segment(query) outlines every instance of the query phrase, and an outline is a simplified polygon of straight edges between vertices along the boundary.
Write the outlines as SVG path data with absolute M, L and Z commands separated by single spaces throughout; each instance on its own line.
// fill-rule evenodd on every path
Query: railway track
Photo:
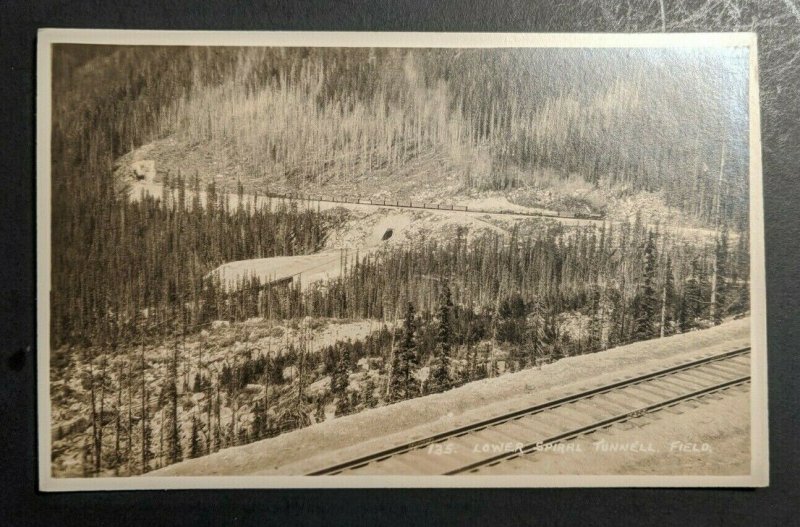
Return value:
M 744 347 L 619 381 L 474 423 L 400 445 L 315 471 L 308 475 L 401 475 L 405 474 L 450 475 L 469 473 L 537 452 L 546 446 L 562 442 L 695 399 L 750 383 L 750 347 Z
M 380 200 L 337 198 L 328 198 L 320 196 L 295 196 L 269 193 L 265 195 L 266 198 L 300 202 L 314 202 L 341 205 L 351 205 L 398 209 L 411 209 L 442 212 L 458 212 L 479 215 L 545 218 L 565 220 L 577 220 L 601 222 L 605 221 L 605 217 L 599 214 L 591 213 L 580 213 L 541 211 L 527 211 L 472 209 L 467 206 L 450 204 L 433 204 L 420 201 Z

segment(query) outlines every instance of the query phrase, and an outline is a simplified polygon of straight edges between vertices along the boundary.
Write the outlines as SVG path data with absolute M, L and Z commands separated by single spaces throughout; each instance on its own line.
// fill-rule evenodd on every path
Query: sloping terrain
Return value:
M 244 187 L 246 197 L 269 194 L 314 196 L 332 200 L 371 200 L 375 202 L 414 202 L 434 207 L 439 204 L 493 212 L 543 213 L 548 214 L 598 213 L 610 221 L 633 221 L 637 216 L 649 223 L 678 227 L 698 227 L 704 224 L 681 210 L 667 206 L 662 192 L 632 192 L 627 188 L 606 183 L 598 186 L 586 183 L 577 175 L 566 180 L 546 172 L 538 178 L 536 183 L 508 190 L 479 190 L 464 187 L 461 180 L 466 172 L 473 169 L 467 165 L 455 164 L 445 167 L 442 160 L 434 157 L 415 161 L 404 167 L 377 170 L 364 177 L 299 186 L 277 177 L 248 177 L 236 159 L 211 153 L 209 149 L 198 146 L 191 147 L 175 136 L 146 145 L 119 158 L 115 164 L 117 181 L 135 197 L 144 189 L 157 196 L 161 196 L 161 187 L 166 173 L 191 178 L 197 175 L 203 187 L 213 181 L 219 191 L 226 191 L 234 204 L 238 183 Z M 334 206 L 323 201 L 320 206 L 324 208 Z M 205 192 L 201 190 L 201 202 L 205 202 Z M 350 204 L 347 208 L 358 210 L 359 206 Z
M 181 376 L 178 388 L 189 411 L 181 412 L 180 428 L 186 437 L 190 436 L 193 416 L 202 415 L 203 391 L 195 392 L 197 364 L 202 361 L 204 373 L 219 372 L 225 366 L 232 366 L 248 357 L 255 351 L 271 358 L 287 353 L 286 343 L 304 340 L 308 352 L 315 353 L 339 340 L 362 339 L 380 328 L 381 322 L 372 320 L 312 319 L 276 322 L 256 318 L 232 326 L 228 321 L 218 321 L 201 332 L 189 336 L 181 344 L 181 359 L 186 368 L 181 368 Z M 91 406 L 85 383 L 91 371 L 98 372 L 97 364 L 105 364 L 104 373 L 109 381 L 123 383 L 132 373 L 123 366 L 126 356 L 142 352 L 134 342 L 124 353 L 100 353 L 91 366 L 83 358 L 70 356 L 70 350 L 62 349 L 55 352 L 51 364 L 69 360 L 71 367 L 69 375 L 56 378 L 57 365 L 51 371 L 51 411 L 53 450 L 53 474 L 60 476 L 74 477 L 81 474 L 85 435 L 90 431 Z M 163 391 L 163 372 L 171 357 L 177 342 L 165 339 L 159 346 L 146 348 L 142 358 L 148 365 L 142 382 L 152 405 Z M 238 409 L 241 417 L 246 417 L 248 404 L 263 396 L 259 386 L 250 386 L 243 390 L 241 405 Z M 104 403 L 107 414 L 119 405 L 131 404 L 129 399 L 116 400 L 114 393 L 105 393 Z M 154 412 L 150 425 L 157 430 L 162 426 L 164 418 L 163 412 Z M 222 418 L 229 422 L 232 414 L 231 407 L 223 403 L 220 411 Z M 290 379 L 296 374 L 296 369 L 288 366 L 280 375 Z M 113 426 L 107 426 L 105 442 L 113 442 Z
M 519 206 L 571 213 L 604 213 L 614 220 L 643 214 L 645 221 L 665 223 L 680 219 L 709 224 L 720 211 L 743 221 L 742 211 L 728 205 L 746 196 L 746 167 L 740 148 L 747 140 L 740 123 L 725 123 L 717 101 L 700 95 L 711 92 L 730 97 L 742 97 L 744 55 L 721 57 L 699 53 L 689 58 L 651 52 L 646 56 L 603 49 L 590 53 L 509 50 L 271 49 L 243 49 L 219 55 L 218 74 L 202 81 L 197 74 L 180 93 L 162 102 L 153 135 L 146 141 L 125 144 L 114 161 L 118 180 L 136 176 L 144 163 L 154 178 L 198 179 L 202 187 L 213 181 L 233 194 L 240 184 L 247 193 L 425 201 L 432 204 L 478 201 L 495 206 L 503 199 Z M 724 83 L 718 70 L 721 62 L 732 66 Z M 603 64 L 624 61 L 623 75 Z M 725 131 L 729 144 L 719 144 L 716 126 Z M 188 53 L 188 65 L 210 59 Z
M 473 382 L 444 393 L 426 396 L 332 420 L 244 446 L 230 448 L 202 458 L 182 462 L 151 473 L 152 476 L 301 474 L 399 444 L 540 402 L 640 373 L 660 369 L 704 355 L 719 353 L 749 344 L 750 318 L 744 318 L 709 329 L 623 346 L 594 354 L 567 358 L 535 369 L 530 369 L 492 379 Z M 721 433 L 741 431 L 741 424 L 735 421 Z

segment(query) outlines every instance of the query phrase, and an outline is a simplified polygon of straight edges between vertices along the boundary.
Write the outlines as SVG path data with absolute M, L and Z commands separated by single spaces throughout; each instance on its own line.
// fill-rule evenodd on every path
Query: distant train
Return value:
M 472 213 L 499 214 L 519 216 L 545 217 L 554 218 L 569 218 L 591 220 L 602 220 L 606 216 L 602 213 L 586 212 L 567 212 L 533 211 L 529 212 L 516 210 L 489 210 L 471 209 L 464 205 L 454 205 L 430 204 L 423 202 L 388 200 L 384 199 L 377 201 L 369 199 L 340 197 L 306 196 L 287 194 L 289 195 L 266 193 L 267 197 L 279 199 L 321 201 L 334 203 L 382 206 L 390 206 L 404 208 L 468 212 Z M 387 231 L 388 236 L 384 240 L 391 236 Z
M 569 212 L 561 212 L 557 213 L 558 218 L 559 217 L 581 219 L 598 220 L 602 220 L 604 217 L 604 215 L 600 213 L 593 213 L 577 212 L 573 213 Z

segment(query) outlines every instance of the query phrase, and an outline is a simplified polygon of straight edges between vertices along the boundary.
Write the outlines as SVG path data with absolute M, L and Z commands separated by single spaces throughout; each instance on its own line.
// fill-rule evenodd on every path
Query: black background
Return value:
M 726 525 L 800 525 L 797 448 L 798 362 L 798 238 L 800 124 L 798 117 L 800 74 L 800 2 L 796 0 L 749 0 L 666 1 L 664 22 L 668 31 L 758 31 L 759 40 L 767 268 L 771 488 L 747 490 L 697 489 L 490 489 L 161 491 L 45 494 L 37 491 L 35 363 L 35 51 L 37 27 L 159 29 L 575 32 L 662 31 L 658 0 L 566 0 L 546 2 L 403 1 L 363 2 L 264 2 L 253 0 L 138 0 L 121 5 L 98 1 L 4 1 L 0 7 L 2 59 L 0 133 L 2 140 L 0 203 L 0 355 L 0 525 L 150 525 L 305 524 L 374 525 L 386 523 L 421 525 L 433 524 Z

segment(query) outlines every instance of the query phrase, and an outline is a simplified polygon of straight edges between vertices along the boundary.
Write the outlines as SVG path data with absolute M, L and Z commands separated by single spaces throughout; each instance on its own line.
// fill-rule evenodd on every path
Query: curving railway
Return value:
M 683 363 L 664 369 L 629 378 L 454 429 L 315 471 L 308 475 L 450 475 L 475 473 L 521 457 L 534 455 L 548 445 L 560 443 L 705 396 L 748 384 L 750 380 L 750 347 L 745 347 Z
M 593 212 L 542 211 L 506 210 L 494 210 L 476 209 L 461 205 L 434 204 L 421 201 L 403 201 L 390 199 L 376 200 L 360 198 L 289 195 L 285 194 L 267 193 L 266 198 L 289 201 L 315 203 L 323 203 L 341 205 L 351 205 L 386 208 L 409 209 L 416 209 L 443 212 L 458 212 L 481 215 L 523 217 L 535 217 L 561 219 L 574 219 L 592 221 L 604 221 L 605 215 Z

